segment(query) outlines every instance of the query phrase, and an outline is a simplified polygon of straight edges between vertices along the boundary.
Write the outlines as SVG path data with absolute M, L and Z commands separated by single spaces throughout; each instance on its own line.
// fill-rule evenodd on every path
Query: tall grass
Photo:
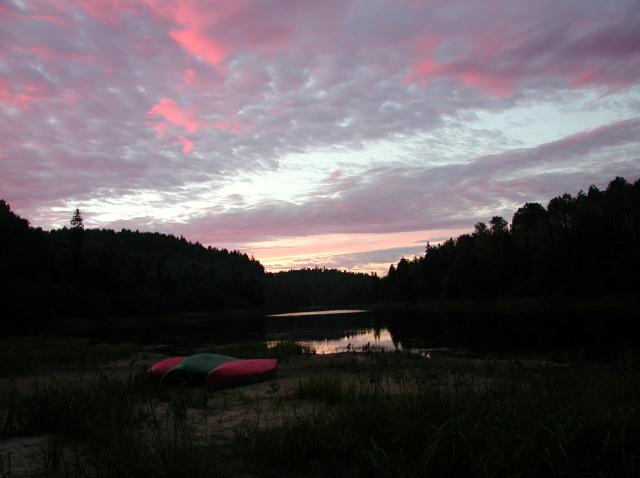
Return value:
M 526 366 L 518 362 L 459 360 L 426 360 L 409 353 L 368 353 L 326 359 L 319 367 L 290 368 L 288 372 L 305 369 L 309 378 L 300 379 L 292 391 L 279 391 L 276 381 L 271 392 L 232 393 L 223 400 L 240 400 L 248 417 L 256 410 L 255 425 L 243 420 L 234 439 L 203 433 L 196 420 L 213 410 L 206 390 L 163 387 L 135 374 L 125 377 L 100 373 L 82 381 L 4 381 L 0 393 L 0 440 L 23 435 L 43 434 L 50 437 L 40 465 L 44 476 L 124 478 L 138 476 L 156 477 L 277 476 L 492 476 L 636 476 L 640 475 L 640 373 L 636 361 L 628 360 L 609 366 Z M 305 351 L 286 341 L 275 348 L 284 358 Z M 265 356 L 266 346 L 230 345 L 238 351 Z M 11 476 L 9 456 L 0 449 L 0 477 Z M 268 406 L 278 402 L 268 420 L 261 418 Z M 82 362 L 68 362 L 71 368 L 83 367 Z
M 279 360 L 286 361 L 291 358 L 302 355 L 312 355 L 316 352 L 311 346 L 288 340 L 280 340 L 267 343 L 261 342 L 239 342 L 222 345 L 218 345 L 206 347 L 207 352 L 218 353 L 243 358 L 278 358 Z
M 224 451 L 210 443 L 197 439 L 187 418 L 187 401 L 182 393 L 171 393 L 167 396 L 166 391 L 139 379 L 119 380 L 100 374 L 88 383 L 76 384 L 53 383 L 28 391 L 8 390 L 0 395 L 0 438 L 28 434 L 47 434 L 51 437 L 43 461 L 43 472 L 50 476 L 140 477 L 171 477 L 176 476 L 213 477 L 226 475 L 221 457 Z M 160 398 L 167 400 L 163 413 L 158 413 Z
M 331 404 L 339 403 L 343 398 L 345 390 L 345 386 L 340 378 L 332 376 L 321 375 L 316 377 L 311 377 L 305 380 L 300 380 L 295 391 L 295 397 L 302 399 L 310 399 L 319 400 Z
M 297 391 L 298 396 L 323 400 L 331 404 L 310 414 L 289 414 L 274 426 L 243 430 L 239 438 L 247 447 L 249 459 L 276 474 L 312 474 L 333 476 L 638 476 L 640 464 L 640 412 L 637 406 L 640 396 L 640 380 L 638 374 L 597 368 L 566 369 L 548 368 L 532 371 L 499 370 L 474 376 L 452 376 L 426 381 L 407 380 L 394 389 L 382 374 L 370 373 L 352 384 L 339 386 L 333 380 L 313 378 L 301 383 Z

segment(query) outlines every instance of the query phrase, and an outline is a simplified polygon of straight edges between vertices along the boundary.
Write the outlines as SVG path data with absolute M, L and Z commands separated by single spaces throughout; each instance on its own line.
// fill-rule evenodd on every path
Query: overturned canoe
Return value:
M 207 374 L 222 364 L 240 360 L 236 358 L 224 355 L 203 353 L 189 356 L 167 371 L 162 378 L 163 383 L 187 382 L 195 385 L 203 383 Z
M 278 363 L 278 359 L 250 359 L 225 362 L 209 372 L 205 380 L 205 386 L 211 388 L 219 388 L 253 383 L 268 379 L 273 376 L 276 370 Z
M 176 357 L 171 357 L 160 361 L 152 365 L 147 371 L 148 375 L 159 380 L 172 368 L 178 365 L 188 357 L 184 356 L 178 356 Z

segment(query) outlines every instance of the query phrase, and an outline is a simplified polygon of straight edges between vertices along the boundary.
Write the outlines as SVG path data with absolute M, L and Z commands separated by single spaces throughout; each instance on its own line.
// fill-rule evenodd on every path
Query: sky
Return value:
M 545 204 L 556 195 L 586 190 L 592 183 L 602 188 L 617 175 L 635 181 L 640 175 L 640 2 L 636 0 L 135 0 L 0 0 L 0 196 L 33 225 L 49 229 L 67 225 L 76 206 L 82 211 L 86 227 L 126 228 L 175 234 L 203 244 L 245 251 L 272 271 L 319 266 L 385 274 L 391 262 L 423 253 L 427 241 L 434 243 L 472 230 L 475 223 L 499 214 L 508 220 L 525 201 Z

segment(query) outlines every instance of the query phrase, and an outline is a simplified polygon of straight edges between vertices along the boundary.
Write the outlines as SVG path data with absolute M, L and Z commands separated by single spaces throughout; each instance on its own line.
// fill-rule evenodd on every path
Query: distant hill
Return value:
M 379 298 L 380 280 L 377 275 L 373 275 L 323 268 L 306 268 L 267 274 L 265 294 L 266 304 L 275 307 L 291 307 L 321 305 L 338 305 L 376 302 Z

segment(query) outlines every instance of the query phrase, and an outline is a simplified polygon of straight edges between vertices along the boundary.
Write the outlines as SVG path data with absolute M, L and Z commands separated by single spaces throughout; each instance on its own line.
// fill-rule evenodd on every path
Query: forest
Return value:
M 3 291 L 4 320 L 12 320 L 60 317 L 94 317 L 206 311 L 224 308 L 254 308 L 262 305 L 262 282 L 265 270 L 259 262 L 239 252 L 207 247 L 168 235 L 127 230 L 84 229 L 78 210 L 72 221 L 72 227 L 49 231 L 30 227 L 27 221 L 14 214 L 6 202 L 0 200 L 0 285 Z
M 273 309 L 290 307 L 440 300 L 539 297 L 595 296 L 616 293 L 638 293 L 640 280 L 640 179 L 633 184 L 618 176 L 602 191 L 593 186 L 575 196 L 565 194 L 551 199 L 546 208 L 539 203 L 526 203 L 515 212 L 510 225 L 503 217 L 495 216 L 487 223 L 475 223 L 474 232 L 433 245 L 427 244 L 424 256 L 401 260 L 390 268 L 387 277 L 320 268 L 267 273 L 259 261 L 240 252 L 208 247 L 166 234 L 124 230 L 85 229 L 79 210 L 71 218 L 70 227 L 47 231 L 34 227 L 14 213 L 5 201 L 0 200 L 0 282 L 4 325 L 37 319 L 44 320 L 59 317 L 102 317 L 215 311 L 221 309 Z
M 352 272 L 316 267 L 267 274 L 265 294 L 267 304 L 276 307 L 294 307 L 314 305 L 332 305 L 359 304 L 376 302 L 380 297 L 380 280 L 377 275 Z
M 392 265 L 382 284 L 383 297 L 391 301 L 421 301 L 435 299 L 480 299 L 502 297 L 540 297 L 594 296 L 617 293 L 636 293 L 640 291 L 640 179 L 632 184 L 623 178 L 617 176 L 603 192 L 593 185 L 575 196 L 565 194 L 551 199 L 546 208 L 538 203 L 526 203 L 515 212 L 510 225 L 503 217 L 495 216 L 486 224 L 482 222 L 475 224 L 474 231 L 436 245 L 427 244 L 424 256 L 401 260 L 397 265 Z
M 15 214 L 4 200 L 0 200 L 0 287 L 2 291 L 3 326 L 62 317 L 102 317 L 206 312 L 224 309 L 254 309 L 323 304 L 340 304 L 376 301 L 379 280 L 376 276 L 319 268 L 267 274 L 259 261 L 240 252 L 208 247 L 166 234 L 134 231 L 124 229 L 118 232 L 107 229 L 85 229 L 80 211 L 72 215 L 69 227 L 48 231 L 31 227 L 28 221 Z

